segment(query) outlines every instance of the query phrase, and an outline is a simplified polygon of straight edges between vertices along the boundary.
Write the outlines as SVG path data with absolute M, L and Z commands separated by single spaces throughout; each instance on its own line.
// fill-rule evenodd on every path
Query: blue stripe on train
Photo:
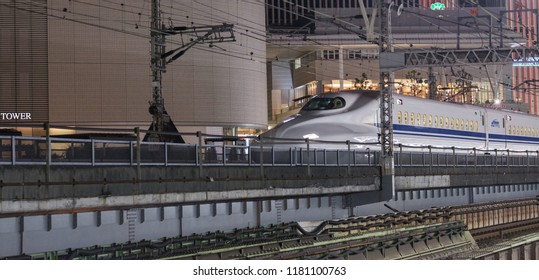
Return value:
M 395 134 L 417 136 L 425 136 L 456 139 L 467 140 L 475 140 L 477 141 L 484 140 L 486 134 L 482 132 L 477 132 L 457 130 L 438 128 L 423 127 L 395 124 L 393 126 Z M 489 134 L 489 141 L 494 142 L 504 142 L 522 144 L 539 144 L 539 138 L 535 137 L 494 134 Z

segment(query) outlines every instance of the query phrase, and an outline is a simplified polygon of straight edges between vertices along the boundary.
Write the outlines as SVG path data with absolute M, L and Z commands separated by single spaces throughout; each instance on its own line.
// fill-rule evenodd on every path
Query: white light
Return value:
M 313 133 L 309 134 L 307 134 L 302 137 L 305 139 L 318 139 L 319 137 L 319 136 Z
M 502 102 L 498 99 L 496 99 L 493 101 L 495 102 L 493 103 L 497 105 L 501 103 Z
M 296 118 L 297 115 L 290 117 L 282 121 L 282 123 L 286 123 Z

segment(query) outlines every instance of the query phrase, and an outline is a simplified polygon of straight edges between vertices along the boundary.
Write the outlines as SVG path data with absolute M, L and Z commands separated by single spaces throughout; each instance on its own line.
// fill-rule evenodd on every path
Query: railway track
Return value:
M 278 259 L 371 258 L 412 258 L 419 256 L 426 258 L 444 258 L 452 251 L 462 251 L 477 246 L 471 236 L 477 241 L 484 242 L 501 237 L 539 229 L 539 207 L 537 198 L 453 207 L 446 207 L 326 221 L 322 222 L 311 230 L 307 230 L 296 222 L 275 225 L 265 228 L 256 228 L 240 229 L 228 233 L 220 232 L 147 241 L 83 248 L 32 255 L 15 256 L 7 259 Z M 406 256 L 401 252 L 395 252 L 395 248 L 409 248 L 414 249 Z

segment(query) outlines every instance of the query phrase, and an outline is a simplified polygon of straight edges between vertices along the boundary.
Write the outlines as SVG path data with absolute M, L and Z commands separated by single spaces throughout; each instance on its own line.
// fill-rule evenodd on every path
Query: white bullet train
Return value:
M 478 106 L 437 101 L 401 95 L 393 95 L 393 131 L 394 143 L 404 146 L 474 148 L 481 150 L 525 150 L 534 151 L 539 150 L 539 117 L 506 110 L 489 109 Z M 309 139 L 313 144 L 319 141 L 349 141 L 354 143 L 354 148 L 375 148 L 361 143 L 378 143 L 380 130 L 380 91 L 349 91 L 345 92 L 323 94 L 313 98 L 302 108 L 298 114 L 284 121 L 261 135 L 261 139 Z

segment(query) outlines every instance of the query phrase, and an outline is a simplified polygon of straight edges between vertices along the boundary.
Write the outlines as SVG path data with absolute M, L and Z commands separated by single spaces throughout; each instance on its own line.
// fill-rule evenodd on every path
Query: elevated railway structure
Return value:
M 379 259 L 410 258 L 472 258 L 480 253 L 469 253 L 485 248 L 482 242 L 504 241 L 520 232 L 528 232 L 536 229 L 537 212 L 536 199 L 513 200 L 524 195 L 536 196 L 539 179 L 539 151 L 527 151 L 460 149 L 456 147 L 417 147 L 395 146 L 395 182 L 397 197 L 388 204 L 404 206 L 416 201 L 426 207 L 440 204 L 442 197 L 450 198 L 452 208 L 437 208 L 323 222 L 324 230 L 314 233 L 303 224 L 292 225 L 293 206 L 286 206 L 287 200 L 309 200 L 330 200 L 331 217 L 346 217 L 345 212 L 377 201 L 380 182 L 379 152 L 374 144 L 370 149 L 354 149 L 351 142 L 338 143 L 334 149 L 320 149 L 310 143 L 296 143 L 294 148 L 279 150 L 263 145 L 255 146 L 205 144 L 203 139 L 217 136 L 197 133 L 198 144 L 155 143 L 141 142 L 136 136 L 132 139 L 81 139 L 54 137 L 1 136 L 0 185 L 0 223 L 12 229 L 0 242 L 9 242 L 9 253 L 0 251 L 1 257 L 16 256 L 23 258 L 123 258 L 127 259 L 164 258 L 218 259 L 239 258 Z M 50 246 L 44 251 L 31 237 L 44 237 L 60 233 L 81 235 L 87 224 L 93 224 L 89 232 L 127 230 L 128 237 L 116 239 L 115 243 L 98 240 L 65 249 L 61 246 Z M 193 220 L 211 221 L 217 216 L 219 206 L 232 219 L 237 216 L 247 220 L 236 231 L 216 232 L 217 227 L 210 230 L 210 234 L 189 234 L 208 231 L 190 227 Z M 161 221 L 164 230 L 162 239 L 146 238 L 145 228 Z M 509 258 L 506 254 L 493 250 L 487 258 Z M 535 258 L 534 248 L 524 244 L 527 258 Z M 208 216 L 201 216 L 201 205 L 210 205 Z M 307 205 L 305 211 L 316 212 L 321 210 Z M 183 212 L 189 210 L 193 204 L 194 218 Z M 483 203 L 491 199 L 512 201 Z M 94 247 L 81 247 L 89 244 L 102 244 Z M 261 208 L 275 207 L 267 213 Z M 168 219 L 171 214 L 180 219 Z M 519 189 L 523 195 L 514 196 Z M 142 224 L 146 218 L 150 223 Z
M 105 140 L 44 137 L 0 136 L 2 142 L 0 164 L 0 216 L 11 216 L 96 210 L 188 203 L 235 201 L 250 199 L 258 199 L 340 195 L 363 193 L 358 201 L 357 196 L 348 200 L 349 205 L 359 205 L 376 201 L 376 196 L 370 196 L 380 190 L 380 166 L 378 152 L 375 145 L 372 149 L 351 149 L 352 142 L 341 142 L 342 149 L 316 149 L 308 144 L 279 151 L 269 147 L 256 148 L 248 146 L 230 145 L 205 145 L 200 139 L 198 144 L 155 143 L 132 140 Z M 395 149 L 395 185 L 397 191 L 424 190 L 434 190 L 442 188 L 465 188 L 481 186 L 500 186 L 512 184 L 527 184 L 539 182 L 539 151 L 486 150 L 426 147 L 405 147 L 398 145 Z M 474 203 L 473 192 L 469 192 L 469 202 Z
M 496 258 L 531 259 L 539 259 L 539 248 L 536 230 L 539 226 L 539 203 L 536 198 L 466 206 L 434 208 L 424 210 L 402 212 L 319 222 L 288 223 L 262 228 L 238 229 L 232 232 L 213 232 L 205 234 L 107 245 L 9 257 L 8 259 L 490 259 Z M 528 234 L 516 235 L 517 231 Z

